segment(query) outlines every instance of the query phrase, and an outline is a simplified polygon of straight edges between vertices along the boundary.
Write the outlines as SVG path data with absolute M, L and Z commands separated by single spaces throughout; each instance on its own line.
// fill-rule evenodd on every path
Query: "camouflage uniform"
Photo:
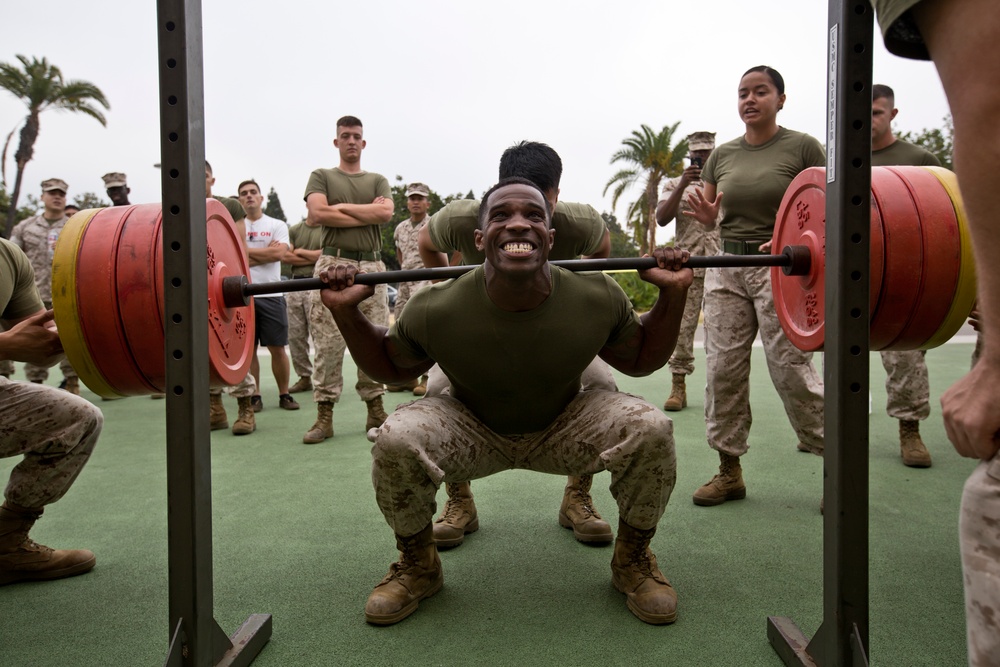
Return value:
M 554 474 L 591 474 L 604 470 L 611 471 L 611 492 L 619 504 L 620 519 L 640 531 L 655 528 L 665 509 L 676 480 L 676 463 L 672 421 L 654 406 L 630 394 L 601 391 L 579 392 L 552 424 L 540 432 L 502 437 L 488 428 L 459 401 L 448 396 L 427 397 L 398 407 L 381 427 L 370 432 L 374 442 L 372 475 L 378 505 L 396 534 L 409 537 L 424 528 L 434 519 L 436 490 L 442 482 L 456 482 L 484 477 L 508 469 L 525 469 Z
M 925 361 L 926 350 L 909 350 L 905 351 L 881 351 L 882 364 L 887 374 L 885 384 L 887 395 L 886 411 L 889 416 L 903 421 L 916 421 L 926 419 L 930 413 L 930 393 L 928 371 Z
M 745 268 L 708 269 L 705 282 L 705 323 L 708 387 L 706 394 L 707 439 L 712 448 L 733 456 L 742 456 L 748 449 L 747 439 L 752 421 L 749 393 L 749 381 L 751 348 L 759 329 L 771 378 L 783 402 L 787 416 L 800 441 L 815 453 L 822 453 L 824 445 L 824 407 L 823 384 L 812 363 L 812 354 L 796 349 L 783 333 L 776 315 L 770 281 L 770 269 L 766 267 L 743 267 Z
M 426 216 L 418 225 L 413 223 L 412 218 L 399 223 L 394 230 L 394 239 L 396 247 L 397 257 L 403 270 L 417 269 L 424 268 L 419 252 L 418 241 L 419 232 L 426 226 L 430 216 Z M 413 293 L 430 284 L 430 281 L 417 281 L 413 282 L 403 282 L 399 284 L 394 310 L 394 317 L 398 318 L 403 308 Z
M 991 460 L 980 462 L 965 484 L 961 503 L 959 524 L 966 607 L 969 664 L 984 667 L 997 664 L 997 658 L 1000 654 L 1000 624 L 997 605 L 1000 600 L 1000 534 L 996 529 L 996 517 L 1000 516 L 1000 453 Z
M 253 396 L 257 393 L 257 385 L 252 373 L 248 372 L 245 378 L 238 384 L 233 386 L 225 387 L 225 389 L 230 396 L 238 398 L 245 398 Z M 210 387 L 210 395 L 221 396 L 223 389 L 222 387 Z
M 329 310 L 322 303 L 320 290 L 311 291 L 310 323 L 316 352 L 315 357 L 313 381 L 315 402 L 339 401 L 343 388 L 343 359 L 346 348 L 346 343 Z M 387 286 L 381 284 L 376 286 L 374 295 L 361 303 L 358 307 L 373 324 L 388 326 L 388 311 Z M 351 264 L 359 267 L 362 272 L 385 272 L 385 264 L 381 261 L 357 261 L 323 254 L 316 263 L 314 276 L 318 277 L 326 267 L 342 264 Z M 383 385 L 372 380 L 358 368 L 356 389 L 362 400 L 369 401 L 379 397 L 384 393 Z
M 103 415 L 99 409 L 84 399 L 49 387 L 10 381 L 0 377 L 0 458 L 23 456 L 23 460 L 13 468 L 4 495 L 7 500 L 23 507 L 38 508 L 57 501 L 65 494 L 88 460 L 96 444 L 103 426 Z
M 47 221 L 42 214 L 22 220 L 12 230 L 10 240 L 19 246 L 27 255 L 35 273 L 35 283 L 46 310 L 52 308 L 51 284 L 52 263 L 55 245 L 59 235 L 67 220 L 65 216 L 54 222 Z M 47 368 L 26 363 L 24 368 L 27 379 L 32 382 L 43 383 L 47 380 L 49 373 Z M 64 358 L 59 365 L 64 378 L 76 378 L 77 374 L 68 361 Z
M 311 295 L 309 291 L 300 291 L 285 293 L 288 321 L 288 340 L 290 356 L 295 372 L 299 377 L 308 378 L 313 375 L 313 366 L 309 354 L 309 311 L 311 307 Z
M 705 268 L 693 268 L 694 279 L 689 291 L 675 349 L 668 363 L 672 374 L 690 375 L 694 370 L 694 357 L 693 350 L 695 333 L 702 311 L 703 303 Z M 684 190 L 682 202 L 677 211 L 674 245 L 689 250 L 692 255 L 714 256 L 718 254 L 720 249 L 720 239 L 719 228 L 708 229 L 694 218 L 685 207 L 684 201 L 696 188 L 704 186 L 701 181 L 693 181 Z M 668 179 L 662 189 L 659 201 L 665 201 L 680 183 L 681 177 Z M 723 213 L 720 209 L 720 220 Z

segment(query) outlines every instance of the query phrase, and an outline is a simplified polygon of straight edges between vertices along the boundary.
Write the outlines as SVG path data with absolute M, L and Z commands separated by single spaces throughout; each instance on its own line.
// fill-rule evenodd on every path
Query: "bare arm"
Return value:
M 339 265 L 330 267 L 322 272 L 320 278 L 330 286 L 321 290 L 321 298 L 324 304 L 331 312 L 336 323 L 342 334 L 354 360 L 363 371 L 376 381 L 394 384 L 402 383 L 417 378 L 434 364 L 429 358 L 415 359 L 403 353 L 386 337 L 388 328 L 371 323 L 357 305 L 374 294 L 374 286 L 354 285 L 353 278 L 359 272 L 355 266 Z
M 31 315 L 5 323 L 10 329 L 0 332 L 0 359 L 8 359 L 49 367 L 61 359 L 63 350 L 61 342 L 55 329 L 52 310 L 41 310 Z
M 664 226 L 676 218 L 682 202 L 685 189 L 693 182 L 697 182 L 700 178 L 701 169 L 694 165 L 690 165 L 682 174 L 679 182 L 671 192 L 667 199 L 658 202 L 655 213 L 656 221 L 659 226 Z
M 693 193 L 687 197 L 686 201 L 690 207 L 694 218 L 708 229 L 712 229 L 716 227 L 723 194 L 722 192 L 717 192 L 715 185 L 705 182 L 702 187 L 695 188 Z
M 279 242 L 272 242 L 264 248 L 248 248 L 249 265 L 254 266 L 281 261 L 288 247 L 287 244 Z
M 310 226 L 324 226 L 345 228 L 384 224 L 391 219 L 394 211 L 394 204 L 391 198 L 377 197 L 371 204 L 328 204 L 326 196 L 318 191 L 308 195 L 306 201 L 308 214 L 306 224 Z
M 653 255 L 658 260 L 658 268 L 639 271 L 640 278 L 660 288 L 659 295 L 651 310 L 641 316 L 641 326 L 632 338 L 614 346 L 605 347 L 600 353 L 600 357 L 613 367 L 626 374 L 637 377 L 647 375 L 661 368 L 668 360 L 676 344 L 688 290 L 693 280 L 693 270 L 681 266 L 689 257 L 687 250 L 664 247 L 655 249 Z
M 311 250 L 300 248 L 295 248 L 286 251 L 281 260 L 283 262 L 295 266 L 305 266 L 315 264 L 318 260 L 322 253 L 322 249 Z
M 418 247 L 421 260 L 424 266 L 428 268 L 441 267 L 445 267 L 449 265 L 448 256 L 437 248 L 431 240 L 428 224 L 418 231 Z

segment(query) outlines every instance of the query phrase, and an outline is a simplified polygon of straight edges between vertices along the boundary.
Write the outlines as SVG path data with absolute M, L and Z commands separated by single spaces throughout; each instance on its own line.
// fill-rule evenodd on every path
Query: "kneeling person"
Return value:
M 405 382 L 421 375 L 436 361 L 451 382 L 451 394 L 427 397 L 397 409 L 379 429 L 373 431 L 373 481 L 378 505 L 395 533 L 401 557 L 369 597 L 365 612 L 368 622 L 385 626 L 402 620 L 442 587 L 443 577 L 432 528 L 437 487 L 442 483 L 480 478 L 506 469 L 519 468 L 555 474 L 589 474 L 608 469 L 621 518 L 611 566 L 614 586 L 627 595 L 627 607 L 644 622 L 663 625 L 676 619 L 676 595 L 648 547 L 675 483 L 676 465 L 671 421 L 658 408 L 632 395 L 600 390 L 580 392 L 580 376 L 597 354 L 621 372 L 640 377 L 664 366 L 676 342 L 692 271 L 682 266 L 689 254 L 671 247 L 655 250 L 658 266 L 639 275 L 661 290 L 654 308 L 639 318 L 619 285 L 601 273 L 575 274 L 547 263 L 554 236 L 550 206 L 540 190 L 527 179 L 504 179 L 486 194 L 481 206 L 475 243 L 486 254 L 485 264 L 455 280 L 435 285 L 414 295 L 401 317 L 389 331 L 368 321 L 357 306 L 375 292 L 371 286 L 353 285 L 356 266 L 332 266 L 321 275 L 331 288 L 321 293 L 360 368 L 380 382 Z

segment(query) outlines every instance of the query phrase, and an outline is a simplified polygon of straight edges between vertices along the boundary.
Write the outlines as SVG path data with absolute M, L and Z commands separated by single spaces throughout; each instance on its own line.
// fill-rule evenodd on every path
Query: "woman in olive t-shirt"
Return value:
M 811 361 L 812 354 L 796 349 L 783 333 L 775 312 L 768 267 L 708 269 L 705 280 L 704 308 L 707 360 L 706 423 L 708 444 L 720 454 L 720 472 L 694 493 L 694 504 L 709 506 L 746 497 L 739 457 L 747 452 L 751 417 L 749 390 L 751 348 L 759 330 L 771 378 L 798 439 L 798 448 L 821 455 L 823 450 L 823 384 Z M 761 246 L 770 241 L 781 200 L 791 180 L 805 168 L 825 165 L 825 151 L 814 137 L 778 126 L 777 115 L 785 103 L 784 81 L 778 72 L 764 65 L 748 70 L 739 81 L 738 111 L 745 125 L 745 135 L 716 147 L 702 171 L 704 187 L 695 191 L 688 201 L 698 222 L 713 228 L 721 205 L 724 211 L 720 226 L 723 254 L 761 254 Z

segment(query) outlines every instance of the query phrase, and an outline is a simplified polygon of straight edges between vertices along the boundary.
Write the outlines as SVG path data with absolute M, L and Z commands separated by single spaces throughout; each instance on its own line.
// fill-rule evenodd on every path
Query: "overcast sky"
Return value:
M 736 110 L 738 79 L 747 68 L 765 63 L 785 77 L 787 100 L 778 123 L 823 139 L 825 130 L 827 6 L 819 0 L 728 0 L 510 1 L 491 3 L 463 0 L 328 2 L 297 0 L 203 0 L 206 150 L 217 177 L 216 194 L 234 194 L 240 180 L 255 177 L 265 192 L 274 187 L 291 222 L 305 216 L 303 193 L 311 169 L 337 165 L 334 120 L 344 114 L 361 117 L 368 144 L 361 161 L 364 169 L 427 183 L 441 195 L 472 190 L 478 195 L 495 182 L 499 156 L 507 146 L 524 138 L 549 143 L 564 161 L 561 198 L 611 210 L 604 186 L 617 169 L 608 162 L 623 140 L 643 123 L 657 128 L 680 121 L 679 137 L 698 130 L 716 131 L 720 142 L 735 138 L 744 131 Z M 17 54 L 48 58 L 69 79 L 84 79 L 101 87 L 111 103 L 107 129 L 85 115 L 46 111 L 22 192 L 38 194 L 41 179 L 60 176 L 70 184 L 70 198 L 87 190 L 103 194 L 102 173 L 127 172 L 133 204 L 160 200 L 157 56 L 155 2 L 148 0 L 49 0 L 45 3 L 5 2 L 0 10 L 0 60 L 11 63 Z M 899 132 L 941 126 L 948 107 L 932 64 L 890 57 L 876 35 L 874 80 L 895 88 Z M 26 107 L 10 94 L 0 93 L 0 139 L 22 123 Z M 13 145 L 7 161 L 8 190 L 14 184 Z M 626 195 L 617 212 L 621 220 L 630 195 Z

